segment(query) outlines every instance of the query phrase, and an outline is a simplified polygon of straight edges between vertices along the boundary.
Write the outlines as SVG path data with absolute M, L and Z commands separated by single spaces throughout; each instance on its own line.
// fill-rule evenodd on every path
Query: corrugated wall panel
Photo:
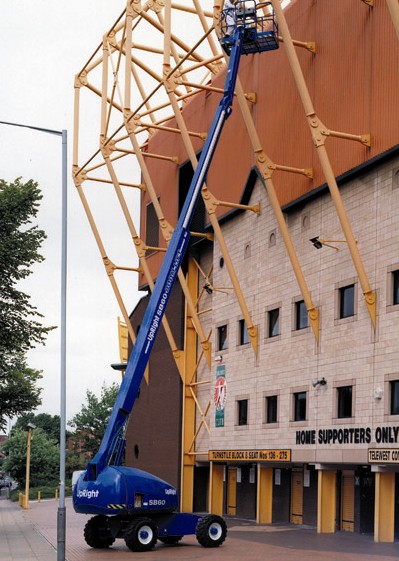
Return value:
M 318 51 L 315 55 L 301 48 L 296 49 L 317 115 L 329 129 L 354 134 L 372 133 L 372 145 L 370 149 L 357 142 L 328 138 L 326 144 L 335 175 L 339 175 L 399 143 L 399 45 L 385 0 L 376 0 L 374 9 L 359 0 L 302 0 L 293 3 L 286 11 L 286 18 L 293 38 L 302 41 L 316 41 Z M 275 163 L 299 167 L 314 167 L 314 180 L 298 175 L 275 172 L 273 178 L 281 204 L 285 204 L 323 184 L 325 180 L 311 138 L 304 112 L 283 45 L 276 51 L 243 57 L 239 74 L 246 92 L 256 92 L 259 100 L 251 109 L 264 149 Z M 222 200 L 239 201 L 254 159 L 237 103 L 234 103 L 232 114 L 223 132 L 208 178 L 208 187 Z M 177 219 L 177 194 L 178 166 L 151 159 L 149 166 L 165 209 L 165 215 L 173 225 Z M 208 131 L 220 94 L 201 93 L 189 102 L 183 111 L 188 128 L 195 131 Z M 156 133 L 149 139 L 149 151 L 178 156 L 181 164 L 188 158 L 180 137 L 174 134 Z M 225 78 L 222 74 L 213 80 L 213 84 L 222 87 Z M 200 149 L 202 142 L 195 140 L 196 149 Z M 143 197 L 144 210 L 148 198 Z
M 376 0 L 376 8 L 373 18 L 373 40 L 372 63 L 371 85 L 373 93 L 370 110 L 371 116 L 371 127 L 375 134 L 373 149 L 374 154 L 384 151 L 388 146 L 399 144 L 399 120 L 398 116 L 399 96 L 399 45 L 391 18 L 385 0 Z

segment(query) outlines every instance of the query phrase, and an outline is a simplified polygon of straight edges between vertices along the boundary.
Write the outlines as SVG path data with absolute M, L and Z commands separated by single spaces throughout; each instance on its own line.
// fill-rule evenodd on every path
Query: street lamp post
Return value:
M 27 428 L 28 428 L 27 441 L 26 469 L 25 497 L 23 507 L 27 510 L 29 507 L 29 498 L 30 476 L 30 468 L 31 446 L 31 442 L 32 430 L 37 427 L 33 423 L 28 423 Z
M 66 447 L 66 301 L 67 279 L 67 130 L 63 129 L 62 131 L 33 126 L 10 122 L 0 121 L 0 124 L 9 126 L 25 128 L 61 137 L 62 141 L 62 201 L 61 222 L 62 226 L 61 241 L 61 320 L 60 331 L 61 335 L 60 372 L 60 486 L 59 503 L 57 515 L 57 561 L 65 561 L 66 510 L 65 505 L 65 469 Z

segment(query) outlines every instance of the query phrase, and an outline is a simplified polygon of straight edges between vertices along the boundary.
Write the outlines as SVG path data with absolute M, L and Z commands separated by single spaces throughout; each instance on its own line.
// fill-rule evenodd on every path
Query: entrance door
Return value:
M 227 514 L 232 515 L 236 515 L 236 509 L 237 503 L 236 505 L 237 493 L 237 467 L 228 467 L 228 477 L 227 500 Z
M 303 468 L 295 468 L 292 470 L 291 481 L 291 501 L 290 522 L 293 524 L 303 524 Z
M 341 531 L 354 532 L 354 493 L 355 489 L 354 482 L 354 471 L 350 470 L 346 470 L 342 472 L 341 495 L 341 520 L 340 527 Z

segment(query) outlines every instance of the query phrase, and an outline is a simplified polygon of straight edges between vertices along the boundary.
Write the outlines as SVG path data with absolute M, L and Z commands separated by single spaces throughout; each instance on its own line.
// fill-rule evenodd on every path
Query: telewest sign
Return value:
M 380 444 L 390 444 L 399 443 L 399 426 L 377 426 L 374 431 L 369 427 L 352 427 L 332 428 L 313 430 L 300 430 L 296 431 L 295 441 L 296 445 L 313 445 L 317 444 L 322 445 L 339 444 L 344 445 L 369 444 L 373 442 Z

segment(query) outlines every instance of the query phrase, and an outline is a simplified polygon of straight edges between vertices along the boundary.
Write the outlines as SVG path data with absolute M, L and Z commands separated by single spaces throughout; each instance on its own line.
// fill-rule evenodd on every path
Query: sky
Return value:
M 102 40 L 102 36 L 122 12 L 125 6 L 125 0 L 16 0 L 1 0 L 0 5 L 0 35 L 2 39 L 0 62 L 0 120 L 57 130 L 68 129 L 68 273 L 67 298 L 67 420 L 71 419 L 81 408 L 88 388 L 99 396 L 103 384 L 120 380 L 120 374 L 111 369 L 110 363 L 120 362 L 116 318 L 121 315 L 81 204 L 71 177 L 73 126 L 74 76 L 86 62 Z M 48 326 L 59 326 L 61 314 L 60 290 L 61 286 L 61 138 L 27 129 L 0 125 L 0 177 L 7 182 L 19 177 L 36 180 L 44 194 L 37 222 L 48 236 L 42 248 L 45 262 L 34 266 L 32 275 L 19 288 L 31 296 L 31 302 L 44 316 L 43 323 Z M 46 346 L 40 346 L 28 354 L 28 366 L 42 371 L 42 404 L 36 412 L 45 412 L 53 415 L 60 413 L 60 328 L 49 333 Z M 137 277 L 129 278 L 128 311 L 132 310 L 140 297 L 137 287 Z M 118 221 L 111 218 L 113 236 L 118 240 Z
M 120 373 L 111 369 L 110 364 L 120 361 L 116 318 L 121 315 L 81 203 L 71 177 L 73 129 L 74 78 L 102 41 L 102 36 L 114 23 L 125 8 L 126 0 L 0 0 L 0 34 L 2 46 L 0 60 L 0 120 L 51 129 L 68 131 L 68 270 L 67 293 L 67 420 L 71 419 L 82 407 L 88 389 L 99 396 L 102 385 L 120 381 Z M 31 302 L 44 316 L 43 325 L 58 327 L 49 334 L 46 345 L 38 347 L 28 354 L 28 366 L 42 371 L 42 404 L 36 413 L 60 414 L 60 360 L 61 278 L 61 137 L 21 128 L 0 125 L 0 178 L 9 182 L 21 176 L 24 181 L 32 179 L 38 182 L 43 194 L 37 224 L 48 235 L 42 249 L 46 262 L 34 266 L 32 274 L 19 288 L 31 296 Z M 96 218 L 107 229 L 107 252 L 111 259 L 121 265 L 138 266 L 132 260 L 132 251 L 121 242 L 127 236 L 124 222 L 99 190 L 92 210 L 97 212 Z M 122 273 L 118 279 L 127 311 L 131 312 L 141 296 L 137 288 L 137 277 Z M 139 194 L 130 194 L 129 203 L 138 224 Z M 81 132 L 80 149 L 89 135 L 91 141 L 90 123 L 87 131 Z M 138 168 L 130 181 L 140 183 Z M 93 125 L 93 136 L 98 134 L 98 122 Z M 91 156 L 96 146 L 85 151 Z

